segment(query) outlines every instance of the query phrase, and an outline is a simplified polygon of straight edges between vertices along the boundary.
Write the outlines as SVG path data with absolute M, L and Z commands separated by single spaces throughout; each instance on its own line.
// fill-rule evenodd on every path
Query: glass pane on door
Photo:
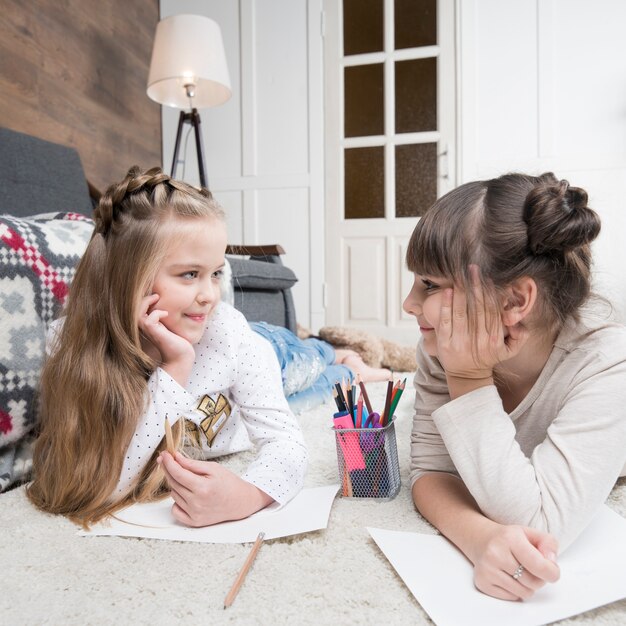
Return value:
M 394 9 L 395 49 L 401 49 L 433 45 L 437 45 L 437 0 L 395 0 Z
M 383 50 L 383 0 L 343 0 L 343 28 L 344 56 L 373 52 L 379 52 Z
M 345 161 L 345 176 L 344 180 L 345 188 L 345 219 L 372 218 L 379 218 L 384 217 L 384 147 L 351 148 L 344 151 Z
M 396 217 L 421 217 L 437 198 L 437 143 L 431 143 L 419 144 L 399 145 L 395 147 L 396 175 Z
M 384 73 L 383 64 L 371 64 L 359 66 L 346 67 L 344 71 L 344 83 L 345 105 L 344 113 L 345 137 L 353 137 L 377 135 L 384 135 L 384 88 L 383 79 Z
M 426 58 L 395 62 L 395 101 L 396 133 L 420 132 L 437 130 L 437 58 Z

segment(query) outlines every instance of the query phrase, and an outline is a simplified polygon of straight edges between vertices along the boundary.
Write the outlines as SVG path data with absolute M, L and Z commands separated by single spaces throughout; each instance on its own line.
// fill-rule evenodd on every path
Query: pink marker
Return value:
M 355 432 L 349 432 L 347 433 L 338 433 L 337 436 L 342 450 L 345 464 L 349 472 L 356 470 L 363 470 L 366 466 L 360 446 L 359 438 L 359 434 Z M 352 430 L 355 426 L 349 414 L 345 412 L 336 414 L 333 420 L 335 430 L 349 429 Z

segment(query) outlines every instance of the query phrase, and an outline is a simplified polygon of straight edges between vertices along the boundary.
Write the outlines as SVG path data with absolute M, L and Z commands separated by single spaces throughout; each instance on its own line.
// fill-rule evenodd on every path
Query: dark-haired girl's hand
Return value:
M 513 357 L 520 351 L 527 338 L 527 330 L 520 328 L 511 333 L 507 333 L 500 312 L 492 298 L 486 298 L 479 275 L 478 266 L 471 266 L 470 271 L 472 278 L 473 299 L 475 304 L 475 318 L 471 325 L 467 313 L 467 296 L 464 290 L 457 287 L 444 290 L 437 333 L 437 355 L 446 373 L 451 397 L 454 398 L 480 387 L 493 384 L 493 370 L 496 365 Z
M 187 458 L 178 452 L 173 456 L 163 451 L 158 461 L 163 469 L 171 491 L 171 495 L 175 502 L 171 511 L 176 519 L 187 526 L 198 527 L 210 525 L 225 521 L 245 518 L 274 501 L 271 497 L 259 489 L 216 462 L 195 460 Z
M 186 383 L 195 359 L 195 354 L 192 344 L 184 338 L 169 330 L 161 321 L 168 316 L 167 311 L 156 308 L 159 298 L 159 294 L 152 294 L 143 298 L 139 310 L 138 326 L 142 339 L 142 346 L 146 352 L 152 356 L 168 374 L 184 387 Z
M 547 583 L 556 582 L 560 576 L 560 570 L 556 562 L 556 556 L 558 547 L 556 539 L 550 534 L 527 527 L 512 525 L 503 525 L 492 523 L 492 530 L 487 536 L 485 541 L 477 541 L 470 557 L 474 565 L 474 582 L 476 587 L 485 594 L 506 600 L 526 600 Z

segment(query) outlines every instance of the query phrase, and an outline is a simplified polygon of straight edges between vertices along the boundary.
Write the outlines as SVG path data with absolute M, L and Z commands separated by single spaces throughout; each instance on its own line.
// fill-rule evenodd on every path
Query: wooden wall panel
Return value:
M 159 16 L 158 0 L 69 0 L 54 2 L 47 0 L 0 0 L 0 125 L 78 149 L 88 180 L 101 190 L 123 176 L 128 167 L 136 163 L 146 167 L 161 164 L 161 125 L 160 106 L 146 96 L 146 85 L 153 39 Z

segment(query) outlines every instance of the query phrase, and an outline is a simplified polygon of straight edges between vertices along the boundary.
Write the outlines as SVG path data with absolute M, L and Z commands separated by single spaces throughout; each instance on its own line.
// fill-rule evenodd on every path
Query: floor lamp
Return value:
M 180 113 L 172 162 L 171 177 L 175 176 L 183 129 L 186 124 L 190 124 L 194 130 L 200 182 L 203 187 L 208 187 L 208 183 L 203 146 L 199 108 L 217 106 L 227 101 L 232 96 L 230 81 L 220 27 L 214 20 L 204 16 L 183 14 L 166 17 L 157 24 L 148 78 L 147 93 L 151 99 L 163 105 L 182 109 Z

